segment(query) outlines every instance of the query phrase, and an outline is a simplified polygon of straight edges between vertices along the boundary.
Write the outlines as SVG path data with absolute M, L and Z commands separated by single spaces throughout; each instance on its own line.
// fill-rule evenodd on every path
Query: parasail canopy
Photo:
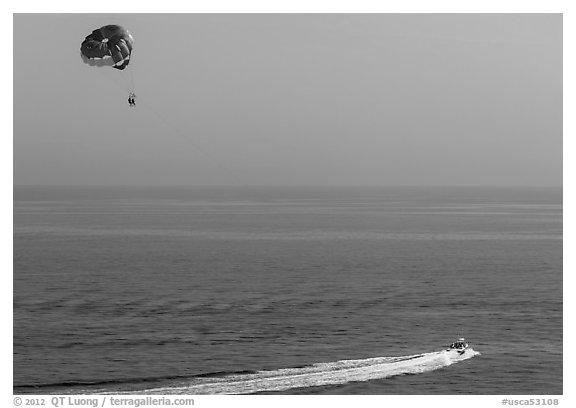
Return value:
M 132 36 L 129 31 L 122 27 L 117 25 L 106 25 L 95 30 L 85 38 L 81 45 L 81 56 L 85 63 L 95 66 L 111 66 L 117 69 L 122 70 L 126 68 L 129 63 L 134 41 Z

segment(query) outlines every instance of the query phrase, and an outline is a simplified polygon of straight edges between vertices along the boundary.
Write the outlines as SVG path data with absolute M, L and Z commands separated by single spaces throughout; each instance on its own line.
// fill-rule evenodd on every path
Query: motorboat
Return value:
M 445 351 L 456 351 L 459 355 L 463 355 L 469 347 L 469 346 L 466 342 L 465 338 L 459 338 L 458 340 L 454 342 L 449 345 L 447 350 Z

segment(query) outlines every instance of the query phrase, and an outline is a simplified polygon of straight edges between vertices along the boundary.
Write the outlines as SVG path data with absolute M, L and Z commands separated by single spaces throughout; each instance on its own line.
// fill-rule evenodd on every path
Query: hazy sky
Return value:
M 401 14 L 178 14 L 15 14 L 14 25 L 14 184 L 123 185 L 135 184 L 184 185 L 562 185 L 562 16 L 558 14 Z M 131 63 L 125 71 L 87 66 L 80 60 L 80 42 L 94 29 L 107 24 L 121 24 L 129 30 L 136 39 Z M 136 109 L 129 107 L 126 99 L 132 83 L 138 96 Z

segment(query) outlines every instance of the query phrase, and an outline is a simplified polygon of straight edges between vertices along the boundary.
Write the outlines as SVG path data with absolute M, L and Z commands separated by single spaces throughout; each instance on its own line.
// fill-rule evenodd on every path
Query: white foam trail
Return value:
M 413 374 L 431 371 L 468 359 L 481 354 L 469 348 L 466 353 L 460 357 L 456 351 L 443 351 L 400 357 L 382 357 L 359 360 L 343 360 L 335 362 L 315 364 L 311 366 L 300 368 L 290 368 L 271 371 L 263 371 L 251 374 L 230 375 L 215 379 L 197 379 L 192 383 L 185 385 L 159 388 L 129 393 L 160 394 L 186 394 L 190 395 L 209 394 L 244 394 L 273 391 L 283 391 L 288 389 L 340 384 L 379 379 L 404 374 Z

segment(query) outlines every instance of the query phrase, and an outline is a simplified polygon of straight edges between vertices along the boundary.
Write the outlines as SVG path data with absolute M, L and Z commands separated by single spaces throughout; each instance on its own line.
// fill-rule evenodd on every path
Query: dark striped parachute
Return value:
M 111 66 L 117 69 L 122 70 L 126 68 L 129 63 L 134 41 L 132 35 L 123 27 L 116 25 L 107 25 L 95 30 L 85 38 L 81 45 L 81 56 L 85 63 L 95 66 Z

